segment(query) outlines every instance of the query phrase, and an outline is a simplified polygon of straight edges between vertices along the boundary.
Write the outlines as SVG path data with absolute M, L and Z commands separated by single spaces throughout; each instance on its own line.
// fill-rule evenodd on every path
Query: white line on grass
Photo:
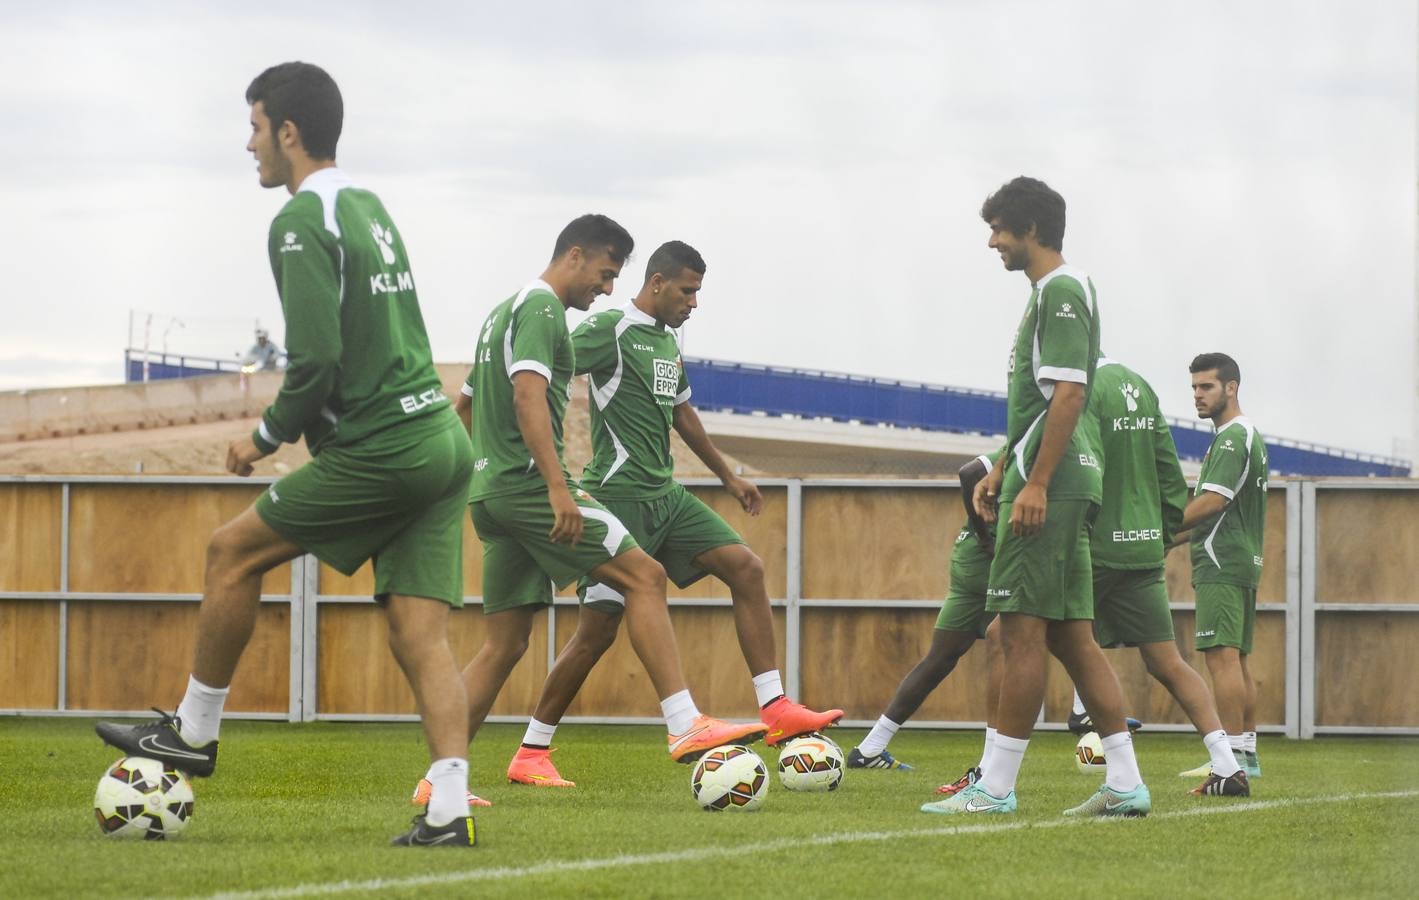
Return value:
M 751 845 L 709 847 L 654 853 L 547 862 L 528 866 L 490 868 L 407 877 L 316 883 L 209 895 L 211 900 L 271 900 L 431 886 L 516 879 L 572 872 L 698 861 L 731 856 L 738 857 L 811 847 L 892 840 L 992 833 L 1073 826 L 1116 820 L 1096 818 L 1009 822 L 888 831 L 849 832 L 767 841 Z M 1417 797 L 1419 789 L 1337 796 L 1254 801 L 1202 807 L 1157 814 L 1150 819 L 1170 819 L 1275 809 L 1284 807 Z

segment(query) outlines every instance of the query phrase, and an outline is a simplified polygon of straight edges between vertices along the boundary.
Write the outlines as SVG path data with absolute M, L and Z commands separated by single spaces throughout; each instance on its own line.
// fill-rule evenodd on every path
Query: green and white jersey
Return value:
M 469 500 L 544 490 L 545 484 L 523 438 L 516 416 L 512 378 L 519 371 L 534 371 L 547 379 L 546 398 L 556 453 L 567 481 L 562 435 L 563 421 L 569 396 L 574 357 L 563 305 L 549 285 L 538 279 L 495 307 L 485 320 L 476 348 L 475 362 L 461 391 L 472 400 L 471 429 L 474 464 Z
M 1009 454 L 1000 497 L 1002 502 L 1013 500 L 1028 479 L 1041 441 L 1048 409 L 1057 382 L 1071 382 L 1089 386 L 1099 353 L 1099 326 L 1096 292 L 1086 274 L 1064 264 L 1043 277 L 1034 287 L 1017 331 L 1008 367 L 1007 434 Z M 1097 434 L 1096 420 L 1082 412 L 1067 450 L 1054 471 L 1048 491 L 1048 498 L 1101 500 L 1101 472 L 1096 452 Z
M 355 187 L 347 174 L 333 167 L 312 172 L 271 223 L 268 252 L 283 310 L 288 364 L 281 388 L 252 437 L 266 453 L 304 436 L 312 455 L 327 447 L 377 440 L 392 447 L 412 443 L 442 424 L 434 413 L 449 408 L 432 357 L 405 248 L 380 200 L 371 192 Z
M 1179 529 L 1188 493 L 1170 427 L 1161 414 L 1156 393 L 1143 378 L 1119 362 L 1101 356 L 1096 366 L 1088 413 L 1098 421 L 1100 458 L 1103 465 L 1101 509 L 1092 531 L 1091 556 L 1095 567 L 1124 570 L 1159 568 L 1164 563 L 1165 541 Z
M 1245 416 L 1238 416 L 1219 428 L 1204 458 L 1194 496 L 1210 490 L 1227 498 L 1228 504 L 1214 521 L 1198 525 L 1192 530 L 1191 545 L 1194 584 L 1223 583 L 1254 588 L 1259 580 L 1263 559 L 1268 463 L 1264 440 L 1252 423 Z
M 582 476 L 581 487 L 600 499 L 656 499 L 674 487 L 670 437 L 674 406 L 690 401 L 691 392 L 675 335 L 630 302 L 619 309 L 602 312 L 587 318 L 572 335 L 577 374 L 589 374 L 593 456 Z

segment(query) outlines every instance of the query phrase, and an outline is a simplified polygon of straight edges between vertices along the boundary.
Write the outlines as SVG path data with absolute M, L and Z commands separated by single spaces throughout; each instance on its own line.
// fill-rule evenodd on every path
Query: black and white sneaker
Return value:
M 214 740 L 199 748 L 188 744 L 180 735 L 180 719 L 154 708 L 160 717 L 159 721 L 138 725 L 126 725 L 108 722 L 95 723 L 95 731 L 105 743 L 122 751 L 129 756 L 152 758 L 193 777 L 208 777 L 214 772 L 219 742 Z
M 1069 731 L 1077 736 L 1082 736 L 1092 731 L 1097 731 L 1087 711 L 1083 713 L 1071 713 L 1067 721 L 1067 727 Z M 1130 733 L 1136 732 L 1142 728 L 1142 722 L 1134 717 L 1125 716 L 1125 724 Z
M 1224 778 L 1210 772 L 1203 783 L 1188 793 L 1197 796 L 1227 796 L 1250 797 L 1249 779 L 1245 770 L 1240 768 L 1235 774 Z
M 392 846 L 434 846 L 471 847 L 476 845 L 476 834 L 474 818 L 470 816 L 458 818 L 443 826 L 433 826 L 428 824 L 425 815 L 421 814 L 413 817 L 411 830 L 390 840 Z

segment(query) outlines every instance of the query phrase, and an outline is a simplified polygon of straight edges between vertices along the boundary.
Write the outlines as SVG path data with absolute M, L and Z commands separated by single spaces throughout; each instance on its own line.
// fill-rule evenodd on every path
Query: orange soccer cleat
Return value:
M 726 722 L 701 714 L 692 723 L 689 729 L 678 735 L 667 735 L 670 756 L 674 761 L 688 764 L 695 761 L 706 752 L 716 747 L 728 744 L 748 744 L 763 738 L 768 728 L 763 723 L 737 724 Z
M 510 782 L 537 786 L 570 788 L 575 786 L 575 782 L 563 779 L 550 759 L 551 748 L 531 748 L 523 746 L 518 749 L 507 770 L 507 776 Z
M 765 740 L 766 744 L 773 747 L 798 736 L 822 731 L 839 721 L 844 714 L 842 709 L 834 709 L 823 712 L 816 712 L 783 696 L 761 709 L 761 718 L 767 729 Z

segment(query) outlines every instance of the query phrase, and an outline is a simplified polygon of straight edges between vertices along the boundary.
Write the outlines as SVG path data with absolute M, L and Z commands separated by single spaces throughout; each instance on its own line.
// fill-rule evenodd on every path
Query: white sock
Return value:
M 1243 753 L 1245 750 L 1245 735 L 1229 735 L 1228 739 L 1231 750 L 1235 753 Z
M 988 770 L 987 764 L 989 760 L 997 734 L 997 729 L 988 726 L 985 730 L 985 737 L 982 755 L 977 767 L 983 772 Z
M 1104 751 L 1106 764 L 1106 784 L 1115 791 L 1126 792 L 1136 789 L 1142 782 L 1141 775 L 1136 758 L 1130 733 L 1126 730 L 1102 738 L 1101 743 Z
M 467 797 L 468 783 L 468 764 L 463 758 L 445 758 L 433 762 L 425 776 L 432 786 L 431 794 L 426 813 L 426 822 L 432 826 L 443 826 L 459 818 L 467 817 L 470 813 Z
M 1010 737 L 997 732 L 994 738 L 989 761 L 989 768 L 984 770 L 980 785 L 988 793 L 994 797 L 1003 799 L 1014 789 L 1018 774 L 1029 740 Z
M 1224 778 L 1234 775 L 1240 768 L 1232 751 L 1225 731 L 1220 729 L 1209 733 L 1202 738 L 1210 757 L 1212 773 Z
M 211 688 L 190 676 L 187 690 L 175 713 L 181 722 L 179 732 L 182 739 L 190 745 L 199 748 L 218 739 L 220 721 L 225 701 L 230 688 Z
M 900 725 L 885 716 L 881 716 L 863 741 L 857 747 L 864 757 L 873 757 L 878 755 L 886 749 L 891 739 L 899 729 Z
M 1081 715 L 1086 712 L 1085 708 L 1079 693 L 1075 689 L 1073 696 L 1072 714 Z
M 757 698 L 757 703 L 761 708 L 785 695 L 779 670 L 772 670 L 753 676 L 752 680 Z
M 549 748 L 558 725 L 542 723 L 534 717 L 530 719 L 522 741 L 523 745 L 527 746 L 545 748 Z
M 662 712 L 665 718 L 668 732 L 672 735 L 679 735 L 689 730 L 693 722 L 700 714 L 692 698 L 688 688 L 670 696 L 661 701 Z
M 1257 732 L 1252 731 L 1248 732 L 1243 732 L 1243 749 L 1254 754 L 1257 752 Z

